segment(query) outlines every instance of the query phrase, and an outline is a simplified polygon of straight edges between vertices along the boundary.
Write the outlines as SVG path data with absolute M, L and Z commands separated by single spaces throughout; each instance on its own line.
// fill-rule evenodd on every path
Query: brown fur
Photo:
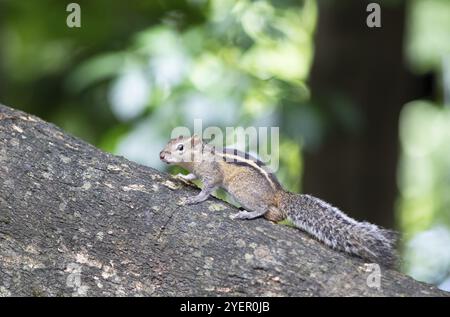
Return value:
M 160 154 L 161 159 L 171 164 L 177 164 L 187 169 L 202 180 L 204 187 L 198 196 L 188 198 L 191 203 L 197 203 L 206 199 L 215 188 L 222 187 L 240 204 L 248 211 L 241 212 L 234 216 L 238 219 L 252 219 L 259 216 L 263 216 L 268 220 L 276 222 L 288 218 L 299 228 L 307 232 L 330 247 L 390 266 L 394 265 L 396 258 L 394 247 L 395 239 L 391 232 L 365 222 L 359 222 L 349 217 L 338 209 L 313 196 L 296 194 L 285 191 L 278 182 L 273 174 L 259 161 L 244 153 L 217 150 L 213 147 L 203 143 L 199 137 L 195 136 L 191 138 L 182 137 L 171 140 Z M 181 143 L 185 148 L 180 150 Z M 192 161 L 194 155 L 196 159 Z

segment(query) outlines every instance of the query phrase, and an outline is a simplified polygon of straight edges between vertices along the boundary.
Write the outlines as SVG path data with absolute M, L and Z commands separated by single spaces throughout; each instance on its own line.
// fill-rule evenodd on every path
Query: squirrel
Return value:
M 268 220 L 275 222 L 288 219 L 298 228 L 308 233 L 330 247 L 388 267 L 395 267 L 397 260 L 395 249 L 396 233 L 366 222 L 360 222 L 353 219 L 338 209 L 320 199 L 310 195 L 292 193 L 284 190 L 273 173 L 259 160 L 249 154 L 232 149 L 217 149 L 196 135 L 190 137 L 182 136 L 170 140 L 160 154 L 160 159 L 167 164 L 175 164 L 190 171 L 188 175 L 179 174 L 176 176 L 188 181 L 199 179 L 203 182 L 202 190 L 198 195 L 186 198 L 184 204 L 195 204 L 205 201 L 215 189 L 222 188 L 227 192 L 245 209 L 232 216 L 233 219 L 252 219 L 262 216 Z

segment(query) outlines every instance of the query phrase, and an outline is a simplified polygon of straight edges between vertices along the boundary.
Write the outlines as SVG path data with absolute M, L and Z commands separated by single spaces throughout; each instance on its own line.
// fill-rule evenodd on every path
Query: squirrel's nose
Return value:
M 165 156 L 164 152 L 162 150 L 159 155 L 161 160 L 163 160 Z

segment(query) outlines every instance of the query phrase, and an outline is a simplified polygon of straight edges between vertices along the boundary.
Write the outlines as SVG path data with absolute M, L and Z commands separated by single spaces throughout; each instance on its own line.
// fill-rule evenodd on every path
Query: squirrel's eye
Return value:
M 184 145 L 183 144 L 179 144 L 177 147 L 177 150 L 182 151 L 183 151 L 184 147 Z

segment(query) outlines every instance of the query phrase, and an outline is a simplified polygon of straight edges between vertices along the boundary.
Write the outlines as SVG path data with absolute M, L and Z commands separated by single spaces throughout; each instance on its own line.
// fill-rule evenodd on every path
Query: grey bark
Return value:
M 101 151 L 86 143 L 65 133 L 57 127 L 38 118 L 0 105 L 0 295 L 13 296 L 179 296 L 204 295 L 245 296 L 249 295 L 288 296 L 437 296 L 447 294 L 429 285 L 417 282 L 401 273 L 381 268 L 381 285 L 379 289 L 369 287 L 367 283 L 370 274 L 364 261 L 330 249 L 296 229 L 271 223 L 263 219 L 244 221 L 231 220 L 230 215 L 238 211 L 233 207 L 214 198 L 195 206 L 181 206 L 177 204 L 181 198 L 195 194 L 198 190 L 174 179 L 166 174 Z

